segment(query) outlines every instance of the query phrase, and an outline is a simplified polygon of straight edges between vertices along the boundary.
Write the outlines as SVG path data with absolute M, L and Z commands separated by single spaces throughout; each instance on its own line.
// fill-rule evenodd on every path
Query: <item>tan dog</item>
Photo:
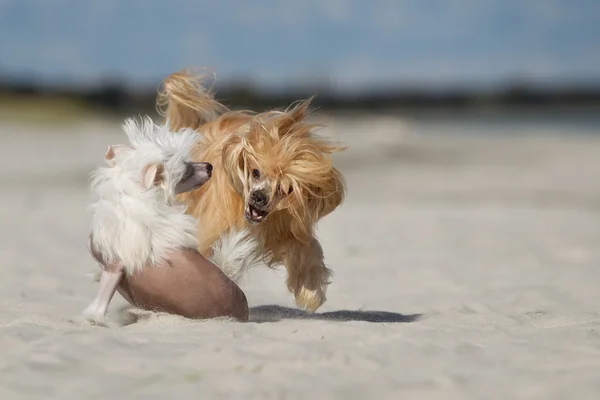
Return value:
M 202 134 L 202 141 L 193 149 L 192 159 L 210 162 L 214 167 L 212 179 L 199 190 L 180 195 L 181 200 L 188 204 L 190 213 L 202 221 L 203 229 L 199 234 L 199 252 L 209 255 L 211 246 L 225 231 L 247 227 L 259 246 L 259 252 L 269 266 L 284 265 L 288 271 L 287 287 L 295 296 L 297 305 L 311 311 L 317 310 L 326 300 L 326 290 L 332 272 L 325 265 L 323 251 L 315 235 L 315 226 L 318 221 L 338 207 L 344 199 L 345 189 L 343 176 L 332 164 L 330 154 L 345 149 L 313 133 L 314 126 L 307 122 L 309 115 L 309 101 L 302 102 L 284 112 L 275 111 L 254 115 L 244 112 L 229 111 L 215 100 L 209 92 L 203 88 L 193 76 L 185 72 L 170 75 L 164 82 L 165 92 L 160 94 L 159 105 L 167 106 L 164 113 L 172 130 L 191 128 Z
M 190 162 L 188 153 L 198 140 L 198 134 L 190 130 L 174 133 L 169 132 L 166 127 L 157 127 L 148 118 L 141 126 L 130 120 L 123 126 L 132 144 L 111 146 L 104 157 L 110 166 L 95 170 L 92 179 L 92 188 L 98 199 L 93 205 L 92 233 L 90 237 L 90 248 L 94 257 L 101 265 L 100 286 L 96 297 L 84 312 L 85 317 L 95 322 L 101 321 L 116 290 L 129 302 L 141 308 L 178 314 L 191 318 L 227 316 L 248 320 L 248 309 L 246 298 L 241 290 L 227 275 L 236 276 L 237 272 L 248 267 L 256 253 L 256 244 L 244 230 L 226 233 L 215 245 L 211 262 L 197 252 L 197 220 L 185 212 L 187 208 L 176 200 L 176 195 L 199 188 L 211 179 L 212 165 L 206 162 Z

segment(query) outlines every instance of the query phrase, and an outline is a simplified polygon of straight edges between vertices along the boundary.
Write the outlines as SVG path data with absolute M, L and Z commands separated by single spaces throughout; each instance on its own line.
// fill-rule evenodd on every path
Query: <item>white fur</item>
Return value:
M 133 149 L 116 152 L 112 167 L 100 167 L 93 172 L 91 180 L 92 191 L 98 198 L 92 205 L 92 244 L 108 263 L 120 261 L 129 275 L 147 265 L 157 265 L 172 250 L 179 248 L 197 249 L 196 233 L 197 220 L 186 212 L 186 206 L 177 202 L 175 196 L 175 187 L 185 172 L 185 162 L 190 160 L 190 151 L 199 139 L 199 134 L 189 128 L 176 133 L 169 131 L 168 126 L 156 126 L 150 118 L 145 118 L 139 125 L 132 119 L 127 119 L 123 127 Z M 225 233 L 214 245 L 211 261 L 223 270 L 232 280 L 237 281 L 243 272 L 259 262 L 256 240 L 245 230 Z M 143 189 L 141 184 L 143 167 L 153 163 L 163 163 L 165 178 L 162 183 L 148 190 Z
M 231 279 L 237 283 L 240 279 L 243 273 L 249 269 L 261 264 L 260 253 L 258 250 L 257 241 L 246 228 L 239 231 L 231 231 L 224 234 L 213 244 L 212 249 L 213 253 L 209 260 L 216 265 Z
M 92 205 L 92 232 L 93 244 L 107 262 L 121 261 L 128 274 L 140 269 L 145 265 L 159 263 L 169 251 L 175 248 L 196 248 L 196 220 L 193 216 L 186 214 L 186 207 L 176 202 L 174 188 L 185 172 L 185 161 L 189 161 L 190 151 L 199 138 L 197 133 L 191 130 L 184 130 L 177 133 L 169 132 L 166 126 L 156 126 L 149 117 L 138 124 L 133 119 L 128 119 L 123 126 L 133 149 L 119 152 L 115 155 L 113 167 L 100 167 L 93 172 L 91 180 L 91 188 L 97 199 Z M 146 190 L 141 187 L 142 171 L 145 166 L 152 163 L 163 163 L 165 179 L 161 184 Z

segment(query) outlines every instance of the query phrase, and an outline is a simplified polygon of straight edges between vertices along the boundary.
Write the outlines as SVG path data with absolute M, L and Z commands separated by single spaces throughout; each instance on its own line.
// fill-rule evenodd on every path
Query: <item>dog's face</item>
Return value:
M 130 146 L 118 144 L 110 146 L 105 154 L 104 159 L 111 167 L 115 167 L 121 169 L 124 174 L 127 173 L 138 183 L 139 188 L 146 191 L 152 189 L 158 189 L 164 192 L 165 195 L 175 195 L 193 190 L 198 188 L 205 184 L 211 178 L 213 166 L 210 163 L 185 161 L 180 158 L 174 160 L 170 159 L 158 160 L 150 163 L 140 164 L 143 159 L 139 151 L 136 153 L 136 149 Z
M 230 180 L 231 184 L 244 201 L 244 217 L 249 224 L 259 224 L 267 219 L 274 212 L 286 210 L 302 223 L 318 219 L 341 203 L 344 190 L 342 178 L 332 166 L 329 154 L 343 149 L 314 136 L 311 132 L 312 126 L 305 122 L 309 102 L 305 102 L 286 112 L 270 112 L 257 115 L 246 131 L 232 136 L 223 148 L 223 167 Z
M 176 195 L 199 188 L 209 180 L 212 174 L 212 165 L 205 162 L 190 162 L 190 152 L 197 142 L 198 134 L 191 130 L 183 130 L 179 132 L 170 132 L 167 126 L 157 126 L 148 117 L 139 124 L 129 118 L 124 125 L 124 130 L 128 137 L 131 144 L 126 146 L 122 144 L 109 146 L 104 158 L 111 168 L 114 183 L 132 190 L 154 191 L 168 202 L 174 201 Z
M 186 169 L 184 175 L 178 180 L 173 189 L 176 194 L 180 194 L 199 188 L 207 182 L 211 178 L 213 168 L 211 164 L 206 162 L 185 162 Z
M 247 222 L 251 224 L 256 224 L 261 222 L 273 211 L 277 210 L 283 205 L 282 200 L 285 200 L 293 191 L 292 177 L 286 174 L 281 170 L 273 169 L 271 166 L 252 163 L 244 168 L 247 172 L 245 183 L 245 189 L 243 195 L 245 202 L 244 216 Z

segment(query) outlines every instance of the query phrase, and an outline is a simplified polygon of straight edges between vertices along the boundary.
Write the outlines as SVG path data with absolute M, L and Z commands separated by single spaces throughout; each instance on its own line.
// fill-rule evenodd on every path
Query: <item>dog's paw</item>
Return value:
M 326 300 L 326 295 L 324 290 L 320 288 L 315 290 L 302 286 L 295 294 L 295 298 L 297 306 L 311 313 L 316 311 Z
M 81 313 L 80 318 L 84 321 L 92 325 L 106 327 L 110 326 L 105 317 L 104 313 L 100 312 L 94 307 L 90 306 Z
M 85 318 L 85 321 L 91 325 L 93 326 L 97 326 L 107 328 L 111 326 L 109 322 L 104 318 L 97 318 L 93 317 L 95 318 Z
M 79 315 L 72 317 L 68 319 L 69 322 L 81 326 L 96 326 L 109 328 L 107 327 L 112 327 L 112 325 L 109 321 L 102 317 L 90 315 L 79 314 Z

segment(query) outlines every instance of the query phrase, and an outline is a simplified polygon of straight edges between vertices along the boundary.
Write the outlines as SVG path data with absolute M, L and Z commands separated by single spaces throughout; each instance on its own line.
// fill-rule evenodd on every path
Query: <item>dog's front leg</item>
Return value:
M 123 265 L 119 264 L 108 268 L 104 268 L 100 276 L 99 288 L 97 292 L 96 296 L 89 306 L 83 311 L 83 315 L 88 321 L 101 324 L 110 303 L 116 291 L 124 272 Z
M 288 276 L 286 284 L 290 292 L 294 294 L 297 306 L 311 312 L 316 311 L 326 300 L 326 292 L 332 272 L 325 265 L 323 251 L 321 245 L 315 238 L 311 238 L 310 242 L 306 244 L 293 240 L 286 242 L 283 254 L 283 264 L 287 267 Z

